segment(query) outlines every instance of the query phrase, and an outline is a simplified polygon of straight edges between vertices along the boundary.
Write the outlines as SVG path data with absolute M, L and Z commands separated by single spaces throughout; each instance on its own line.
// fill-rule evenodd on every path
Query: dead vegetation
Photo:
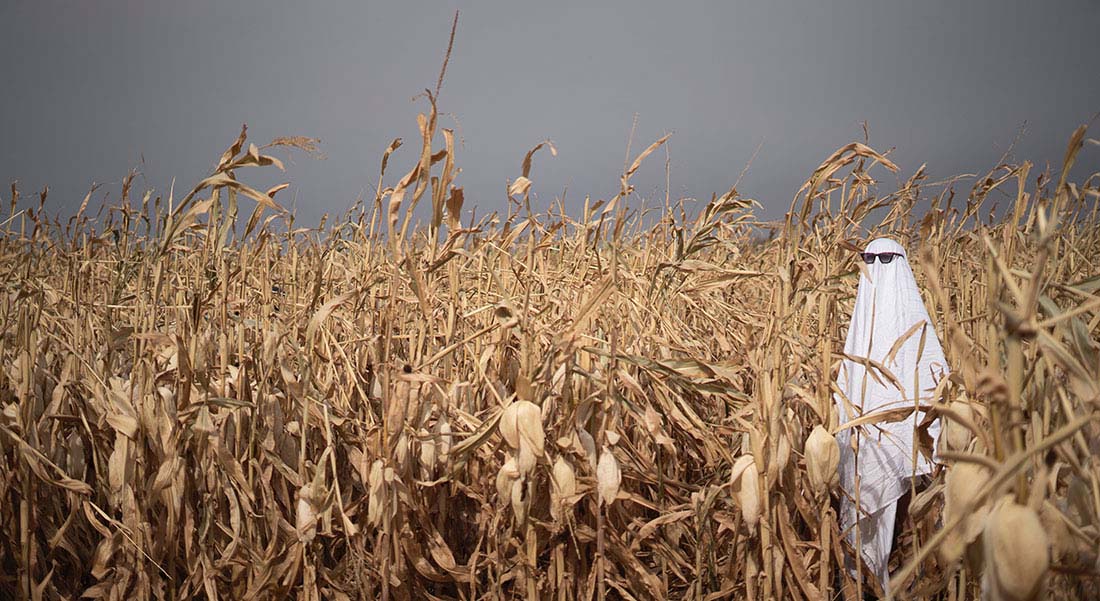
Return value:
M 907 246 L 954 375 L 938 389 L 936 408 L 950 420 L 942 455 L 968 477 L 945 480 L 942 470 L 912 505 L 894 554 L 895 592 L 917 599 L 975 599 L 984 573 L 991 598 L 1028 598 L 1026 566 L 1049 554 L 1049 567 L 1037 576 L 1053 599 L 1096 595 L 1100 507 L 1099 229 L 1096 179 L 1078 185 L 1025 164 L 998 166 L 958 199 L 953 188 L 933 188 L 920 172 L 893 193 L 881 194 L 874 176 L 896 167 L 863 143 L 840 148 L 812 174 L 782 223 L 762 224 L 736 189 L 714 198 L 688 220 L 684 203 L 664 207 L 663 219 L 647 226 L 637 211 L 630 178 L 663 140 L 649 147 L 622 173 L 620 194 L 569 218 L 560 204 L 537 214 L 529 199 L 532 161 L 541 144 L 528 153 L 510 186 L 509 211 L 464 223 L 452 132 L 438 128 L 433 94 L 428 93 L 416 166 L 388 187 L 388 147 L 376 199 L 323 229 L 297 229 L 274 199 L 283 186 L 260 192 L 237 178 L 249 167 L 282 168 L 241 135 L 207 178 L 181 199 L 127 201 L 93 220 L 81 212 L 66 224 L 48 220 L 43 210 L 11 211 L 0 240 L 0 500 L 0 596 L 29 598 L 424 599 L 533 598 L 813 599 L 855 596 L 855 585 L 839 567 L 848 550 L 836 525 L 833 382 L 860 267 L 852 252 L 873 235 L 892 235 Z M 1066 173 L 1086 140 L 1083 128 L 1073 135 L 1061 173 Z M 431 203 L 430 220 L 416 227 L 414 207 Z M 915 214 L 918 198 L 932 206 Z

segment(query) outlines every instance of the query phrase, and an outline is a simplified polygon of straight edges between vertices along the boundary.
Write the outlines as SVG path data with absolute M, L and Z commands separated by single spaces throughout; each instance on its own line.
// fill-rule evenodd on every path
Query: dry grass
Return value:
M 855 584 L 837 568 L 847 550 L 838 531 L 827 461 L 808 471 L 803 446 L 814 427 L 838 428 L 831 391 L 859 272 L 852 250 L 874 235 L 893 235 L 908 247 L 954 374 L 937 392 L 937 405 L 964 425 L 951 461 L 982 465 L 989 479 L 943 518 L 949 523 L 985 512 L 1006 493 L 1041 510 L 1054 553 L 1047 577 L 1053 597 L 1096 596 L 1100 506 L 1100 365 L 1098 361 L 1100 228 L 1096 179 L 1078 186 L 1023 165 L 998 165 L 960 200 L 945 190 L 922 217 L 911 212 L 927 185 L 919 173 L 894 193 L 880 195 L 873 177 L 895 167 L 861 143 L 840 148 L 813 173 L 783 223 L 757 223 L 753 204 L 731 189 L 686 221 L 682 202 L 649 227 L 638 217 L 629 180 L 658 141 L 622 174 L 620 195 L 572 220 L 558 206 L 536 215 L 528 200 L 533 149 L 511 187 L 510 212 L 462 224 L 463 195 L 454 185 L 453 136 L 437 129 L 433 95 L 420 122 L 420 162 L 372 203 L 324 229 L 295 229 L 269 192 L 252 189 L 237 178 L 246 167 L 280 167 L 240 136 L 213 173 L 183 199 L 124 204 L 93 220 L 82 213 L 67 224 L 49 223 L 41 209 L 15 213 L 4 224 L 0 268 L 0 596 L 29 598 L 424 599 L 529 598 L 854 598 Z M 942 471 L 914 502 L 896 550 L 895 589 L 917 599 L 975 599 L 978 593 L 981 539 L 957 562 L 941 553 Z M 413 227 L 413 208 L 425 197 L 432 207 L 430 223 Z M 1084 141 L 1084 128 L 1070 141 L 1067 169 Z

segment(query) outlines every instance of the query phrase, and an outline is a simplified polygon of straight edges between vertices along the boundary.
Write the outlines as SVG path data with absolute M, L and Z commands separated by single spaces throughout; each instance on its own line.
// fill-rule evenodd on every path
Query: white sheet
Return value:
M 919 292 L 904 249 L 894 240 L 881 238 L 872 241 L 865 250 L 872 253 L 894 252 L 902 255 L 886 265 L 877 258 L 861 278 L 844 349 L 847 356 L 868 358 L 881 364 L 899 380 L 901 390 L 881 374 L 878 380 L 859 362 L 844 358 L 837 383 L 852 405 L 851 411 L 838 395 L 837 401 L 841 423 L 863 415 L 893 408 L 913 406 L 917 398 L 926 405 L 935 384 L 949 372 L 941 346 Z M 902 421 L 872 424 L 840 432 L 837 437 L 841 447 L 840 476 L 845 493 L 841 495 L 841 527 L 850 528 L 849 541 L 855 546 L 856 495 L 855 476 L 860 475 L 859 500 L 860 534 L 863 558 L 885 588 L 889 577 L 887 567 L 891 546 L 897 501 L 909 487 L 909 477 L 930 472 L 932 465 L 918 453 L 914 465 L 915 427 L 925 415 L 917 413 Z M 886 360 L 893 346 L 913 325 L 924 324 L 924 346 L 921 352 L 922 327 L 907 338 L 891 361 Z M 935 441 L 939 435 L 940 425 L 938 419 L 928 430 Z M 858 463 L 850 441 L 853 436 L 858 437 Z

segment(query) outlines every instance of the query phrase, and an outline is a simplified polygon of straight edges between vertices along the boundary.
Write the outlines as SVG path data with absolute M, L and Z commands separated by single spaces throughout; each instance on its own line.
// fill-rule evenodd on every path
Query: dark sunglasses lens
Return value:
M 871 264 L 874 262 L 876 254 L 872 253 L 860 253 L 860 255 L 866 264 Z
M 897 255 L 893 253 L 884 253 L 879 255 L 879 260 L 884 264 L 888 264 L 892 262 Z

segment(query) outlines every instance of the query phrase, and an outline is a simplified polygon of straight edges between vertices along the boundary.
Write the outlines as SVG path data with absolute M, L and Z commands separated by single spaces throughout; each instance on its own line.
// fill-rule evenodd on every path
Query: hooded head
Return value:
M 892 253 L 896 255 L 890 263 L 884 263 L 880 257 L 876 257 L 872 263 L 866 265 L 866 269 L 860 282 L 860 290 L 862 291 L 869 277 L 871 283 L 876 282 L 884 278 L 893 280 L 897 279 L 901 272 L 907 271 L 912 278 L 912 274 L 909 267 L 905 250 L 900 244 L 890 238 L 878 238 L 869 243 L 863 252 L 878 255 L 886 253 Z M 886 289 L 885 282 L 881 282 L 885 285 L 879 288 Z

